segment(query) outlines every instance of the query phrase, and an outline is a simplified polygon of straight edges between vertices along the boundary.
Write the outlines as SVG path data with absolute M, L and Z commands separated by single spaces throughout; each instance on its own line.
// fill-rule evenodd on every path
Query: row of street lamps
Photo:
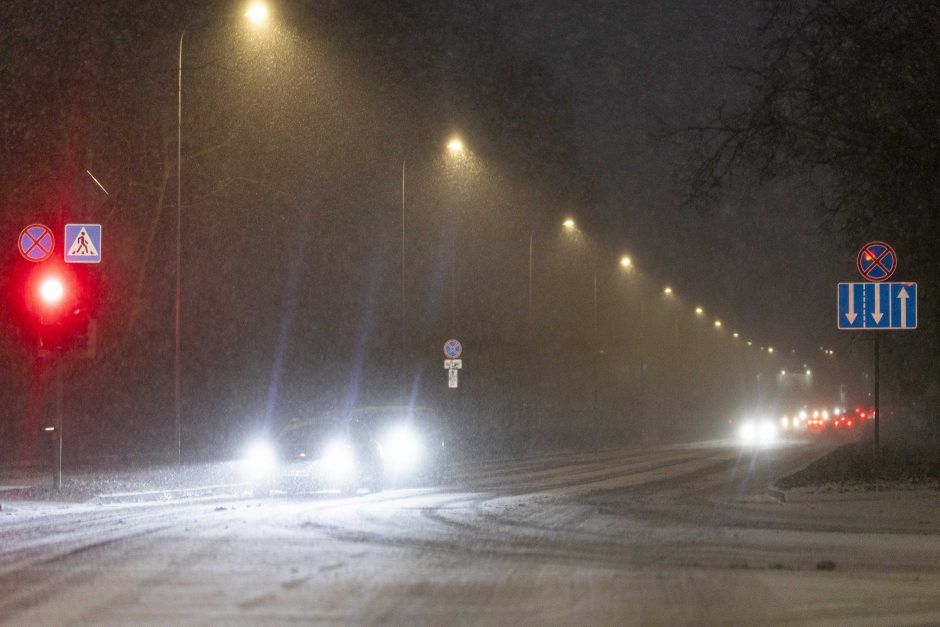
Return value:
M 177 173 L 176 260 L 175 293 L 175 325 L 174 394 L 178 461 L 182 460 L 181 441 L 181 265 L 182 186 L 183 80 L 183 46 L 186 33 L 199 22 L 187 25 L 180 33 L 178 50 Z M 402 402 L 406 397 L 406 365 L 404 357 L 407 353 L 406 310 L 406 204 L 407 160 L 403 158 L 401 166 L 401 242 L 400 275 L 400 335 L 402 354 Z M 527 336 L 531 342 L 533 320 L 534 228 L 529 235 L 528 265 Z M 264 4 L 255 2 L 242 16 L 255 26 L 263 25 L 268 20 L 268 11 Z M 451 333 L 456 333 L 456 265 L 452 259 L 450 282 Z M 453 158 L 466 156 L 466 149 L 461 137 L 453 136 L 446 142 L 446 152 Z M 597 336 L 598 315 L 597 272 L 595 268 L 592 281 L 593 295 L 593 333 L 596 342 Z M 624 270 L 631 271 L 635 269 L 633 259 L 626 254 L 619 258 L 619 264 Z M 579 232 L 574 218 L 566 217 L 561 224 L 564 230 L 571 232 Z M 674 297 L 674 289 L 667 284 L 662 291 L 664 297 Z M 696 316 L 704 317 L 704 309 L 698 305 L 694 310 Z M 717 318 L 712 324 L 719 331 L 724 324 Z M 773 354 L 775 348 L 761 346 L 760 350 Z M 731 336 L 736 340 L 740 337 L 736 330 Z M 754 346 L 752 340 L 745 340 L 748 347 Z M 826 354 L 832 354 L 831 350 L 825 349 Z

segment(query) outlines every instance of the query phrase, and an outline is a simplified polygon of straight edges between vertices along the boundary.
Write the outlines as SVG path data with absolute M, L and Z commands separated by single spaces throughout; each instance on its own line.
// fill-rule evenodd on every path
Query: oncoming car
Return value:
M 439 418 L 430 409 L 382 406 L 355 409 L 342 419 L 316 419 L 291 421 L 274 439 L 256 439 L 246 448 L 242 461 L 243 472 L 254 493 L 265 494 L 275 491 L 286 492 L 305 492 L 321 490 L 339 490 L 346 494 L 357 494 L 362 488 L 375 493 L 387 485 L 408 487 L 441 482 L 445 467 L 445 441 Z
M 438 413 L 426 407 L 386 406 L 360 407 L 352 412 L 353 419 L 369 426 L 378 445 L 383 464 L 385 482 L 396 487 L 408 487 L 430 483 L 438 483 L 442 480 L 446 466 L 447 454 L 445 431 L 442 419 Z
M 242 460 L 243 471 L 255 494 L 267 494 L 273 491 L 306 492 L 321 490 L 339 490 L 345 494 L 355 494 L 363 488 L 373 492 L 382 490 L 384 471 L 380 448 L 368 425 L 354 419 L 337 421 L 325 419 L 293 420 L 273 439 L 257 439 L 248 446 Z

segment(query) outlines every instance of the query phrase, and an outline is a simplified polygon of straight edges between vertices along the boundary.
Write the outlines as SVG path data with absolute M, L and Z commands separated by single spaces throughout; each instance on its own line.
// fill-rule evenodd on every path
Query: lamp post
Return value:
M 456 268 L 457 256 L 455 251 L 455 247 L 452 247 L 451 278 L 451 334 L 456 336 Z M 453 158 L 461 157 L 464 153 L 464 143 L 459 137 L 455 136 L 448 141 L 447 149 Z
M 181 464 L 182 460 L 181 449 L 181 198 L 182 160 L 181 156 L 182 136 L 182 96 L 183 74 L 183 47 L 185 35 L 190 28 L 203 21 L 187 25 L 180 33 L 178 48 L 177 151 L 177 173 L 176 234 L 174 333 L 175 352 L 174 357 L 174 401 L 177 454 L 177 462 Z M 267 8 L 257 1 L 249 7 L 243 16 L 257 26 L 266 22 L 268 14 Z M 235 18 L 223 17 L 219 19 L 225 21 Z

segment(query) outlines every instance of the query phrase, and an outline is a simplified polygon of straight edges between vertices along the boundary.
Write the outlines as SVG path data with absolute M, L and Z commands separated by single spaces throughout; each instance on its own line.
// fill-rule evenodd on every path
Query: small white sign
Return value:
M 462 359 L 453 359 L 451 364 L 451 368 L 454 369 L 462 369 Z
M 444 362 L 444 368 L 448 370 L 452 368 L 452 364 L 453 360 L 449 359 L 445 359 Z
M 458 370 L 454 369 L 448 369 L 448 388 L 458 388 Z

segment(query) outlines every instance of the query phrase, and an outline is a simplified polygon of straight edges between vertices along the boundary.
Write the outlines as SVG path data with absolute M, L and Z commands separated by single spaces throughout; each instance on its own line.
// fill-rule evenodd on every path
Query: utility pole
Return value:
M 880 333 L 875 331 L 874 344 L 874 403 L 875 409 L 874 432 L 874 438 L 875 456 L 880 458 L 880 406 L 879 402 L 880 382 Z

